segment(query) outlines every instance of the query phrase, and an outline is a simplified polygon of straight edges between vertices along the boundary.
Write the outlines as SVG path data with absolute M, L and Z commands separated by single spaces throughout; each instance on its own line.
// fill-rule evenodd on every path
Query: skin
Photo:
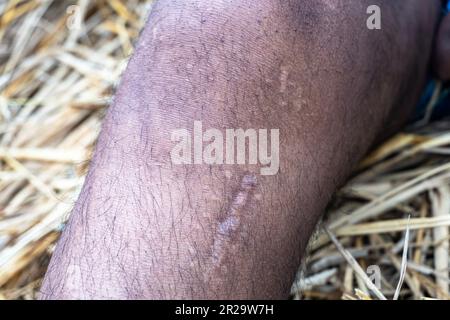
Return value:
M 42 299 L 147 299 L 286 298 L 309 237 L 335 189 L 344 182 L 351 169 L 383 132 L 397 128 L 406 120 L 424 85 L 439 14 L 439 1 L 382 1 L 382 30 L 367 30 L 366 25 L 368 1 L 285 0 L 241 1 L 160 0 L 153 10 L 105 119 L 85 185 L 55 251 L 41 290 Z M 170 138 L 172 131 L 179 128 L 192 129 L 194 120 L 202 120 L 204 128 L 280 128 L 280 169 L 277 175 L 261 176 L 260 165 L 173 165 L 169 154 L 174 145 Z

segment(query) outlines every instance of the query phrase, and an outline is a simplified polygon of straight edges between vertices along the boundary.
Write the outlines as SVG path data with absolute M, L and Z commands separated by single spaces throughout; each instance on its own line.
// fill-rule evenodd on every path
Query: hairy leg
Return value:
M 399 125 L 408 115 L 423 87 L 440 1 L 381 1 L 382 30 L 367 30 L 366 25 L 368 1 L 303 0 L 222 1 L 218 0 L 160 1 L 153 10 L 106 117 L 86 182 L 53 257 L 41 291 L 44 298 L 283 298 L 287 296 L 306 243 L 330 196 L 384 128 Z M 279 170 L 276 175 L 260 175 L 261 165 L 176 165 L 171 163 L 170 152 L 174 145 L 170 137 L 174 129 L 185 128 L 191 130 L 195 120 L 202 121 L 204 129 L 250 128 L 280 129 Z

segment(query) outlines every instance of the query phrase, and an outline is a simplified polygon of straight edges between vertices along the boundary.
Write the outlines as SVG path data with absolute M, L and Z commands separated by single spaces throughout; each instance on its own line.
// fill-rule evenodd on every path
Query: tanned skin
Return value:
M 368 30 L 366 9 L 374 1 L 362 0 L 270 0 L 248 1 L 160 0 L 155 4 L 105 119 L 85 185 L 55 251 L 41 290 L 41 299 L 215 299 L 219 298 L 246 299 L 286 298 L 308 240 L 330 197 L 382 132 L 399 126 L 408 118 L 424 86 L 438 23 L 440 4 L 438 0 L 378 0 L 382 13 L 382 30 Z M 260 176 L 260 165 L 173 165 L 169 154 L 174 145 L 170 138 L 173 130 L 180 128 L 191 129 L 195 120 L 203 121 L 203 128 L 278 128 L 280 132 L 280 168 L 277 175 Z M 233 222 L 223 229 L 230 216 Z

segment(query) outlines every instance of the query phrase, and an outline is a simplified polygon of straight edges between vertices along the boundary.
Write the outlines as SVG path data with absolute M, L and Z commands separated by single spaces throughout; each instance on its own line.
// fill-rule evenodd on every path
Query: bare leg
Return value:
M 331 195 L 384 128 L 398 125 L 406 119 L 423 86 L 439 9 L 439 1 L 380 1 L 383 17 L 381 30 L 367 30 L 366 25 L 368 1 L 285 0 L 242 1 L 160 0 L 153 11 L 106 118 L 85 186 L 55 252 L 42 288 L 42 298 L 286 298 L 308 238 Z M 202 120 L 204 128 L 269 128 L 280 128 L 280 165 L 277 175 L 260 175 L 260 165 L 173 165 L 169 156 L 172 148 L 171 133 L 178 128 L 192 129 L 195 120 Z

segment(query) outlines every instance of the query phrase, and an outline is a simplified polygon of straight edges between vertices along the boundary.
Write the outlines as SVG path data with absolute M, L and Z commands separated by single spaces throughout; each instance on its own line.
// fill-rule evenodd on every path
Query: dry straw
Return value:
M 107 105 L 151 5 L 149 1 L 128 0 L 66 1 L 36 0 L 9 0 L 0 2 L 0 267 L 0 299 L 34 299 L 56 240 L 82 183 L 87 160 L 98 133 L 102 113 Z M 449 299 L 448 251 L 449 247 L 450 197 L 450 139 L 449 122 L 441 121 L 397 135 L 367 157 L 350 182 L 338 192 L 324 219 L 329 235 L 321 229 L 311 246 L 302 277 L 292 288 L 293 298 L 318 299 L 391 299 L 398 295 L 399 299 Z M 375 288 L 367 281 L 366 270 L 371 264 L 380 267 L 381 288 Z M 409 225 L 408 237 L 404 233 Z

